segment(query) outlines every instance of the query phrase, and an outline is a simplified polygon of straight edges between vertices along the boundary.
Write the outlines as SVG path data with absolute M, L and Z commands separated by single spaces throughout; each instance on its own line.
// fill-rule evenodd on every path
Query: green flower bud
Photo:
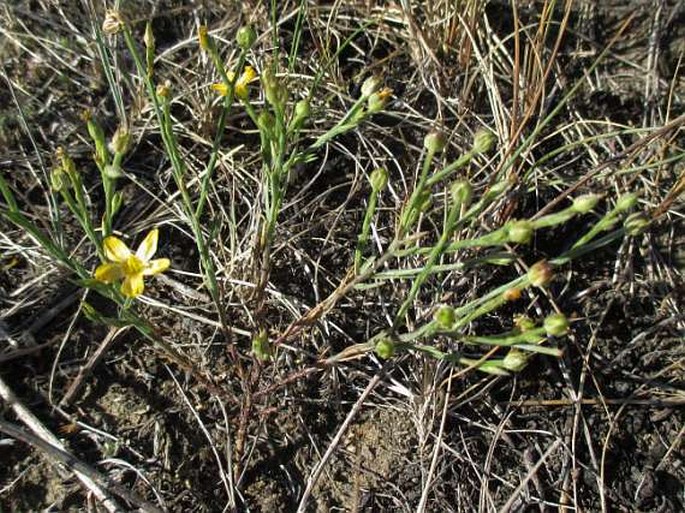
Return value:
M 376 343 L 375 347 L 375 351 L 378 356 L 384 359 L 388 359 L 394 356 L 396 348 L 394 342 L 388 339 L 383 339 Z
M 454 308 L 448 305 L 442 305 L 437 310 L 434 315 L 434 319 L 440 328 L 447 330 L 451 330 L 456 320 L 456 317 Z
M 279 78 L 273 73 L 268 66 L 262 73 L 261 80 L 266 98 L 269 104 L 280 109 L 283 106 L 285 98 L 287 98 L 287 92 L 283 86 Z
M 89 112 L 83 116 L 86 121 L 89 134 L 95 145 L 95 161 L 102 164 L 106 161 L 108 156 L 107 151 L 104 132 L 99 124 L 94 120 Z
M 247 50 L 251 48 L 257 39 L 257 35 L 254 29 L 251 25 L 244 25 L 237 31 L 236 36 L 236 41 L 239 47 L 243 49 L 243 50 Z
M 544 321 L 543 326 L 545 330 L 548 335 L 558 337 L 563 336 L 567 332 L 569 327 L 569 323 L 566 317 L 562 314 L 550 314 Z
M 490 151 L 494 145 L 496 141 L 496 137 L 494 133 L 488 129 L 481 129 L 476 132 L 473 141 L 472 150 L 476 153 L 486 153 Z
M 387 186 L 388 180 L 388 171 L 384 168 L 377 168 L 371 173 L 370 178 L 371 185 L 374 192 L 379 192 Z
M 431 152 L 435 153 L 439 153 L 443 151 L 446 145 L 446 138 L 444 133 L 437 130 L 433 130 L 426 135 L 424 139 L 424 148 Z
M 143 40 L 145 45 L 147 49 L 151 50 L 155 50 L 155 40 L 150 21 L 148 22 L 145 30 Z
M 310 101 L 306 99 L 302 99 L 296 103 L 295 108 L 295 115 L 296 119 L 302 118 L 303 120 L 309 118 L 311 111 Z
M 507 354 L 503 360 L 501 361 L 501 365 L 503 368 L 513 372 L 520 372 L 527 365 L 528 361 L 528 356 L 523 351 L 516 349 L 511 349 Z
M 573 201 L 572 210 L 579 214 L 584 214 L 590 212 L 596 205 L 599 199 L 599 196 L 595 194 L 588 194 L 577 197 Z
M 417 200 L 417 209 L 419 213 L 424 212 L 428 210 L 432 202 L 432 196 L 429 190 L 424 190 L 418 195 Z
M 367 98 L 380 89 L 382 82 L 381 78 L 376 75 L 372 75 L 365 80 L 362 84 L 361 89 L 361 93 L 362 97 Z
M 626 211 L 632 209 L 637 203 L 638 195 L 634 193 L 628 193 L 623 195 L 617 200 L 615 208 L 619 211 Z
M 53 191 L 58 192 L 72 185 L 67 174 L 64 171 L 62 167 L 58 166 L 51 171 L 50 176 L 51 187 Z
M 540 287 L 544 287 L 552 280 L 553 276 L 552 268 L 548 262 L 543 260 L 536 263 L 529 268 L 528 277 L 531 283 L 535 286 Z
M 266 133 L 269 139 L 273 139 L 273 130 L 275 126 L 275 118 L 270 112 L 266 110 L 262 110 L 259 114 L 257 119 L 257 123 L 258 127 L 262 132 Z
M 513 243 L 526 244 L 530 243 L 534 231 L 533 228 L 533 224 L 527 220 L 517 220 L 509 223 L 508 224 L 506 229 L 509 241 Z
M 450 194 L 452 198 L 452 201 L 465 207 L 468 207 L 471 203 L 473 191 L 471 186 L 469 182 L 465 180 L 459 180 L 454 182 L 450 188 Z
M 111 179 L 115 179 L 119 178 L 123 176 L 123 173 L 120 167 L 116 165 L 105 165 L 103 169 L 106 176 Z
M 508 180 L 502 180 L 495 183 L 486 191 L 485 196 L 491 199 L 497 197 L 506 192 L 511 185 Z
M 650 222 L 648 218 L 641 212 L 635 212 L 627 217 L 624 222 L 624 227 L 629 235 L 634 236 L 638 235 L 648 226 Z
M 70 178 L 75 175 L 76 171 L 75 163 L 71 158 L 67 152 L 63 147 L 58 147 L 56 151 L 56 156 L 60 162 L 62 171 L 66 173 Z
M 514 323 L 519 332 L 524 332 L 529 331 L 535 328 L 535 324 L 532 319 L 525 315 L 519 315 L 514 319 Z
M 252 340 L 252 351 L 256 358 L 263 361 L 267 360 L 271 357 L 272 353 L 272 349 L 268 339 L 267 332 L 262 328 Z

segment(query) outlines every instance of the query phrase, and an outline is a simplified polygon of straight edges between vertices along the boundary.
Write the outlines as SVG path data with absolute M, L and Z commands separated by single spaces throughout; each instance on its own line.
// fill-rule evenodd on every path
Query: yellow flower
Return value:
M 121 290 L 122 294 L 132 299 L 143 293 L 144 289 L 143 277 L 158 274 L 169 268 L 171 260 L 164 258 L 151 260 L 157 249 L 158 239 L 158 228 L 150 231 L 134 253 L 130 250 L 122 240 L 113 236 L 106 237 L 103 242 L 105 257 L 109 261 L 98 266 L 94 274 L 95 279 L 108 284 L 123 279 Z
M 258 77 L 255 70 L 252 66 L 246 65 L 242 74 L 235 82 L 235 96 L 240 99 L 247 100 L 249 96 L 248 84 Z M 222 83 L 212 84 L 212 88 L 222 96 L 226 96 L 228 93 L 228 88 L 226 84 Z M 230 83 L 234 80 L 235 76 L 234 72 L 231 71 L 227 73 L 227 77 Z

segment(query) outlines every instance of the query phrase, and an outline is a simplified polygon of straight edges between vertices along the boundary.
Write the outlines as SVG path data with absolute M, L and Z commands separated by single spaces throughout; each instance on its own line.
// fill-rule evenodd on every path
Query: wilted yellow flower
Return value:
M 103 242 L 105 257 L 109 261 L 98 266 L 94 274 L 94 279 L 109 284 L 122 279 L 121 291 L 126 297 L 135 298 L 144 292 L 144 282 L 143 277 L 158 274 L 169 268 L 171 260 L 164 258 L 151 260 L 157 249 L 158 239 L 158 228 L 150 231 L 134 253 L 129 249 L 123 241 L 114 236 L 106 237 Z
M 367 106 L 369 113 L 375 113 L 381 111 L 385 106 L 394 91 L 388 87 L 385 87 L 380 90 L 375 92 L 369 96 L 367 102 Z
M 248 99 L 249 95 L 248 84 L 257 78 L 257 74 L 255 70 L 252 66 L 246 65 L 242 74 L 235 82 L 235 96 L 244 100 Z M 226 96 L 228 93 L 228 88 L 226 84 L 222 83 L 212 84 L 212 88 L 222 96 Z M 234 72 L 228 72 L 227 75 L 229 82 L 233 81 L 235 77 Z

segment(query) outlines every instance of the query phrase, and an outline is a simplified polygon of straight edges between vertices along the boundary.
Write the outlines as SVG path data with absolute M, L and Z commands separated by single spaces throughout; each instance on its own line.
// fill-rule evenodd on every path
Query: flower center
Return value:
M 123 264 L 123 268 L 124 274 L 129 275 L 137 274 L 142 272 L 145 267 L 145 263 L 135 255 L 130 255 L 127 259 Z

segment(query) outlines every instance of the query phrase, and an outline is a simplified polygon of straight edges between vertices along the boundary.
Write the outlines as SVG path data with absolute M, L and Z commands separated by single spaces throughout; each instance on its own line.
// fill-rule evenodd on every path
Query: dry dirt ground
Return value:
M 370 353 L 325 366 L 321 362 L 384 329 L 409 288 L 406 281 L 351 292 L 326 315 L 287 342 L 272 360 L 260 362 L 251 355 L 249 334 L 254 327 L 250 305 L 251 253 L 229 256 L 230 243 L 215 250 L 224 265 L 224 312 L 233 331 L 217 327 L 218 315 L 199 277 L 198 254 L 176 209 L 163 209 L 175 192 L 158 133 L 122 39 L 109 38 L 126 108 L 136 130 L 120 187 L 126 199 L 115 228 L 139 238 L 150 226 L 162 225 L 159 254 L 172 260 L 172 271 L 149 282 L 137 311 L 193 366 L 184 366 L 134 330 L 95 322 L 84 314 L 84 300 L 106 316 L 116 317 L 116 309 L 43 254 L 35 241 L 0 215 L 0 378 L 16 397 L 81 462 L 137 495 L 133 501 L 112 492 L 122 510 L 137 510 L 143 501 L 167 511 L 528 511 L 614 511 L 673 512 L 685 510 L 683 288 L 683 130 L 657 131 L 684 113 L 685 5 L 675 1 L 572 2 L 565 20 L 565 2 L 277 2 L 278 42 L 291 48 L 299 9 L 308 6 L 292 74 L 312 75 L 325 61 L 333 63 L 324 80 L 352 103 L 365 76 L 379 72 L 394 92 L 386 112 L 332 144 L 294 177 L 277 232 L 265 317 L 272 339 L 334 291 L 348 270 L 369 191 L 357 170 L 374 159 L 391 162 L 391 183 L 403 184 L 419 164 L 422 137 L 438 118 L 453 137 L 445 159 L 456 158 L 479 125 L 495 126 L 497 113 L 508 112 L 497 131 L 511 135 L 527 108 L 534 105 L 519 137 L 527 136 L 577 82 L 580 86 L 515 165 L 521 179 L 484 226 L 533 215 L 580 180 L 577 191 L 606 194 L 602 206 L 622 192 L 641 191 L 641 207 L 655 216 L 647 231 L 588 253 L 562 268 L 545 295 L 528 296 L 472 323 L 474 333 L 496 333 L 520 312 L 540 317 L 554 304 L 574 321 L 560 358 L 536 355 L 521 373 L 505 377 L 491 376 L 410 352 L 385 361 Z M 94 209 L 100 208 L 91 145 L 80 116 L 85 108 L 97 114 L 109 135 L 117 128 L 117 114 L 93 40 L 93 23 L 102 23 L 101 2 L 4 1 L 1 5 L 0 170 L 30 218 L 48 227 L 45 178 L 57 146 L 67 147 L 92 188 Z M 121 7 L 139 40 L 149 19 L 156 38 L 159 80 L 169 80 L 180 98 L 173 110 L 186 160 L 204 163 L 218 114 L 209 85 L 217 76 L 196 42 L 197 25 L 206 23 L 217 37 L 227 60 L 235 59 L 234 33 L 248 21 L 262 34 L 249 59 L 261 63 L 273 54 L 272 19 L 267 2 L 123 2 Z M 106 511 L 74 474 L 72 462 L 57 466 L 54 456 L 3 433 L 0 437 L 0 511 Z M 235 219 L 238 247 L 255 239 L 250 223 L 255 183 L 237 181 L 235 168 L 251 173 L 259 156 L 259 138 L 247 117 L 234 109 L 222 145 L 238 149 L 219 164 L 206 225 L 227 241 L 234 235 L 225 220 Z M 511 280 L 512 268 L 489 267 L 430 281 L 415 310 L 430 318 L 433 304 L 473 297 Z M 594 222 L 591 216 L 544 232 L 518 254 L 526 263 L 560 254 Z M 345 107 L 322 96 L 313 98 L 312 133 L 331 127 Z M 65 243 L 90 269 L 98 260 L 63 208 Z M 405 190 L 398 184 L 396 197 L 384 199 L 375 231 L 382 242 Z M 63 398 L 92 355 L 107 340 L 106 351 L 67 403 Z M 2 422 L 22 425 L 14 403 L 0 401 Z M 511 70 L 518 50 L 521 83 L 512 87 Z M 504 161 L 506 149 L 502 144 L 483 170 Z M 538 25 L 544 16 L 551 20 L 541 44 Z M 519 102 L 518 121 L 510 108 Z M 584 76 L 601 53 L 602 61 Z

